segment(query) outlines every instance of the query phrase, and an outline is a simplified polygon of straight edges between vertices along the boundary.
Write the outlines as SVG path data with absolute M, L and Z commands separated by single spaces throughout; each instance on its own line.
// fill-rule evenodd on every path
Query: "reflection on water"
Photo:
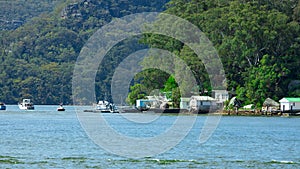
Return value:
M 78 121 L 73 107 L 69 106 L 65 106 L 66 112 L 56 112 L 57 106 L 42 106 L 36 105 L 36 110 L 32 111 L 20 111 L 16 105 L 7 105 L 7 111 L 0 111 L 0 168 L 131 168 L 135 167 L 142 168 L 221 168 L 225 167 L 230 168 L 300 168 L 300 159 L 299 155 L 300 149 L 300 118 L 264 117 L 222 117 L 221 122 L 211 138 L 205 144 L 199 144 L 198 140 L 200 132 L 206 117 L 202 116 L 197 117 L 197 121 L 188 136 L 178 145 L 169 151 L 154 157 L 148 157 L 136 159 L 130 159 L 114 155 L 107 152 L 96 145 L 89 139 Z M 135 123 L 122 117 L 120 114 L 104 114 L 105 119 L 109 122 L 114 129 L 122 134 L 134 137 L 152 137 L 162 132 L 172 125 L 176 116 L 171 116 L 165 115 L 148 124 Z

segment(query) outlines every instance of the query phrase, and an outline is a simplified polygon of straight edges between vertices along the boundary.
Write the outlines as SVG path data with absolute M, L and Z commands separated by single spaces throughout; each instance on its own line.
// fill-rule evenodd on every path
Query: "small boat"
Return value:
M 109 107 L 109 103 L 110 102 L 101 100 L 97 103 L 96 108 L 96 110 L 101 112 L 104 113 L 109 113 L 110 111 Z
M 107 101 L 100 100 L 96 105 L 96 111 L 100 111 L 102 113 L 118 113 L 118 111 L 115 105 Z
M 6 110 L 6 105 L 2 102 L 0 102 L 0 110 Z
M 34 106 L 33 102 L 29 99 L 23 99 L 22 103 L 19 103 L 18 105 L 21 110 L 34 110 Z
M 60 105 L 57 109 L 57 111 L 65 111 L 65 109 L 61 103 Z

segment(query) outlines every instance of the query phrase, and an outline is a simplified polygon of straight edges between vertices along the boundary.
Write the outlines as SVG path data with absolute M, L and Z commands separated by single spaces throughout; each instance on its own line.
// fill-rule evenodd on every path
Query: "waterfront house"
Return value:
M 201 112 L 205 113 L 209 112 L 210 109 L 212 109 L 216 108 L 216 103 L 217 103 L 216 99 L 213 98 L 209 96 L 192 96 L 190 100 L 190 105 L 189 103 L 190 111 L 197 111 L 201 113 Z
M 143 99 L 139 99 L 137 100 L 136 101 L 136 108 L 139 110 L 143 111 L 147 110 L 151 108 L 151 103 L 152 105 L 153 100 Z
M 165 96 L 167 95 L 161 95 L 157 96 L 153 95 L 155 96 L 146 96 L 147 100 L 150 100 L 150 107 L 153 108 L 158 108 L 165 109 L 167 105 L 168 108 L 168 105 L 172 105 L 172 102 L 168 102 L 171 100 L 167 100 L 169 99 Z
M 280 109 L 282 112 L 287 111 L 297 111 L 299 110 L 300 112 L 300 98 L 292 98 L 284 97 L 286 98 L 282 98 L 279 102 L 280 102 Z
M 216 101 L 216 102 L 219 107 L 223 107 L 224 106 L 224 102 L 228 100 L 229 100 L 229 92 L 226 90 L 212 90 L 212 96 Z
M 147 100 L 149 100 L 149 106 L 152 108 L 159 108 L 161 103 L 161 97 L 159 96 L 146 96 Z
M 183 97 L 181 97 L 180 100 L 180 109 L 185 109 L 189 110 L 191 108 L 189 106 L 191 98 Z

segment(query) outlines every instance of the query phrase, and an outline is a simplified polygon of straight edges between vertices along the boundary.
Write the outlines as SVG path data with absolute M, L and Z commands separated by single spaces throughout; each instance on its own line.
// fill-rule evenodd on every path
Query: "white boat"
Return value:
M 106 112 L 110 112 L 109 106 L 109 102 L 107 101 L 100 100 L 97 104 L 96 106 L 96 110 L 99 111 L 104 112 L 102 113 Z
M 18 105 L 21 110 L 34 110 L 34 106 L 33 102 L 29 99 L 23 99 L 22 103 L 19 103 Z
M 0 102 L 0 110 L 6 110 L 6 105 L 2 102 Z
M 118 111 L 114 104 L 111 103 L 107 101 L 100 100 L 96 105 L 96 111 L 100 111 L 102 113 L 118 113 Z
M 65 111 L 65 109 L 61 103 L 60 105 L 57 109 L 57 111 Z

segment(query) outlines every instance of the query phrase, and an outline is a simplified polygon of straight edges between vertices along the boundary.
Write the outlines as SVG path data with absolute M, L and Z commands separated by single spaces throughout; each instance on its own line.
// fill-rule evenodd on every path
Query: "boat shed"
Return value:
M 136 101 L 136 108 L 142 111 L 150 109 L 151 105 L 153 101 L 154 100 L 143 99 L 139 99 L 137 100 Z
M 292 98 L 284 97 L 286 98 L 282 98 L 279 102 L 280 102 L 280 109 L 282 112 L 289 111 L 300 111 L 300 98 Z
M 190 102 L 190 111 L 196 111 L 194 110 L 201 112 L 210 112 L 208 111 L 212 108 L 216 108 L 216 101 L 217 103 L 216 99 L 213 98 L 208 96 L 192 96 Z

